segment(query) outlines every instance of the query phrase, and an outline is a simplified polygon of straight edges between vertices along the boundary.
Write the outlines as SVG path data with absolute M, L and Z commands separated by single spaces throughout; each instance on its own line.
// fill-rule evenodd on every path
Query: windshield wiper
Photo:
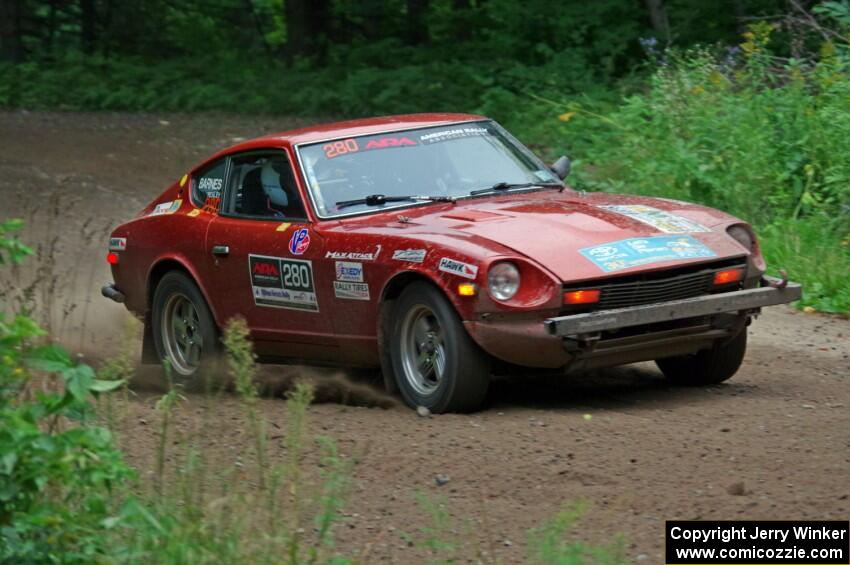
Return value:
M 335 203 L 338 209 L 357 205 L 378 206 L 387 203 L 408 201 L 409 200 L 417 201 L 440 202 L 454 202 L 456 198 L 449 196 L 430 196 L 416 195 L 394 196 L 388 196 L 381 194 L 368 195 L 364 198 L 337 202 Z
M 563 186 L 559 183 L 546 182 L 534 183 L 529 182 L 523 183 L 516 183 L 500 182 L 488 187 L 474 190 L 469 193 L 470 196 L 473 196 L 490 192 L 502 191 L 515 189 L 535 187 L 556 187 L 560 188 Z

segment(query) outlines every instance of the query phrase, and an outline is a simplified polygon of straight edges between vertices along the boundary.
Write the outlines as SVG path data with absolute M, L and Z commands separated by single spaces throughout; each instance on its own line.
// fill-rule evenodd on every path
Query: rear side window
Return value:
M 194 204 L 198 206 L 202 206 L 207 203 L 207 199 L 214 198 L 219 199 L 222 194 L 226 169 L 226 160 L 222 159 L 215 162 L 199 172 L 193 177 L 192 190 L 192 199 Z

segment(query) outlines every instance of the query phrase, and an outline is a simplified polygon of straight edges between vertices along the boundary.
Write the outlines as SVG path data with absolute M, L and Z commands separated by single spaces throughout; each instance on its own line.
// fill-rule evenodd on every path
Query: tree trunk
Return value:
M 21 36 L 21 0 L 2 0 L 0 3 L 0 60 L 11 62 L 17 62 L 21 61 L 23 56 Z
M 285 49 L 288 59 L 300 55 L 310 55 L 321 54 L 327 22 L 328 4 L 327 0 L 285 0 L 285 19 L 287 38 Z
M 95 51 L 96 35 L 96 10 L 94 0 L 80 0 L 81 16 L 80 28 L 82 49 L 85 54 L 91 54 Z
M 653 28 L 659 39 L 663 40 L 668 43 L 670 42 L 670 33 L 669 22 L 664 2 L 664 0 L 644 0 L 649 13 L 650 21 Z
M 426 22 L 426 17 L 429 0 L 407 0 L 407 40 L 409 44 L 413 45 L 425 43 L 428 39 L 428 32 Z

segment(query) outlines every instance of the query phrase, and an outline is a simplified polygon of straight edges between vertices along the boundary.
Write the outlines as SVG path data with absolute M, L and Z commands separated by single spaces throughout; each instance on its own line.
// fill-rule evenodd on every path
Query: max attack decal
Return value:
M 441 258 L 439 265 L 439 270 L 470 279 L 475 279 L 478 272 L 478 266 L 467 264 L 459 261 L 447 258 Z
M 336 279 L 340 281 L 357 282 L 363 282 L 363 267 L 362 263 L 354 262 L 337 261 L 335 264 L 336 275 Z
M 422 249 L 406 249 L 404 250 L 395 250 L 392 257 L 395 260 L 416 263 L 423 263 L 426 255 L 426 250 Z
M 201 209 L 196 208 L 187 213 L 188 218 L 189 217 L 196 217 L 200 215 L 202 211 Z
M 616 271 L 633 267 L 666 261 L 710 257 L 717 256 L 712 250 L 691 236 L 656 236 L 647 238 L 633 238 L 590 247 L 579 250 L 582 255 L 606 272 Z
M 626 216 L 651 226 L 660 231 L 666 233 L 680 233 L 709 232 L 710 229 L 687 218 L 670 213 L 650 206 L 642 205 L 601 205 L 600 208 L 622 215 Z
M 368 284 L 339 281 L 334 281 L 334 288 L 335 296 L 340 299 L 363 300 L 370 300 Z
M 149 215 L 152 216 L 173 214 L 179 209 L 182 204 L 182 199 L 178 199 L 176 200 L 162 203 L 157 205 Z
M 114 237 L 109 239 L 109 251 L 122 251 L 126 249 L 127 243 L 127 238 L 120 238 Z
M 291 237 L 289 244 L 289 249 L 292 254 L 297 255 L 303 254 L 308 248 L 310 244 L 310 238 L 308 230 L 309 229 L 303 228 L 295 230 L 295 231 Z
M 314 285 L 312 263 L 304 260 L 249 255 L 249 270 L 253 296 L 256 305 L 314 312 L 319 311 Z
M 375 253 L 369 252 L 350 252 L 328 251 L 326 253 L 325 258 L 329 259 L 340 260 L 370 261 L 377 259 L 381 251 L 381 245 L 377 245 Z

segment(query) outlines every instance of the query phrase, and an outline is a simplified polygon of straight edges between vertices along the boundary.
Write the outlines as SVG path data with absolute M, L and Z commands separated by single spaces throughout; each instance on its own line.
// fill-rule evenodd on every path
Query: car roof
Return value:
M 278 140 L 293 145 L 305 143 L 317 142 L 332 138 L 340 138 L 379 133 L 388 131 L 436 126 L 467 121 L 486 119 L 482 116 L 459 113 L 424 113 L 420 114 L 395 115 L 351 120 L 311 126 L 306 127 L 266 136 L 260 139 Z
M 335 122 L 310 126 L 267 135 L 245 141 L 218 151 L 193 169 L 196 170 L 223 156 L 244 151 L 273 147 L 292 146 L 300 144 L 318 142 L 325 140 L 351 137 L 399 130 L 420 128 L 472 121 L 487 120 L 485 116 L 461 113 L 420 113 L 418 114 L 393 115 Z

